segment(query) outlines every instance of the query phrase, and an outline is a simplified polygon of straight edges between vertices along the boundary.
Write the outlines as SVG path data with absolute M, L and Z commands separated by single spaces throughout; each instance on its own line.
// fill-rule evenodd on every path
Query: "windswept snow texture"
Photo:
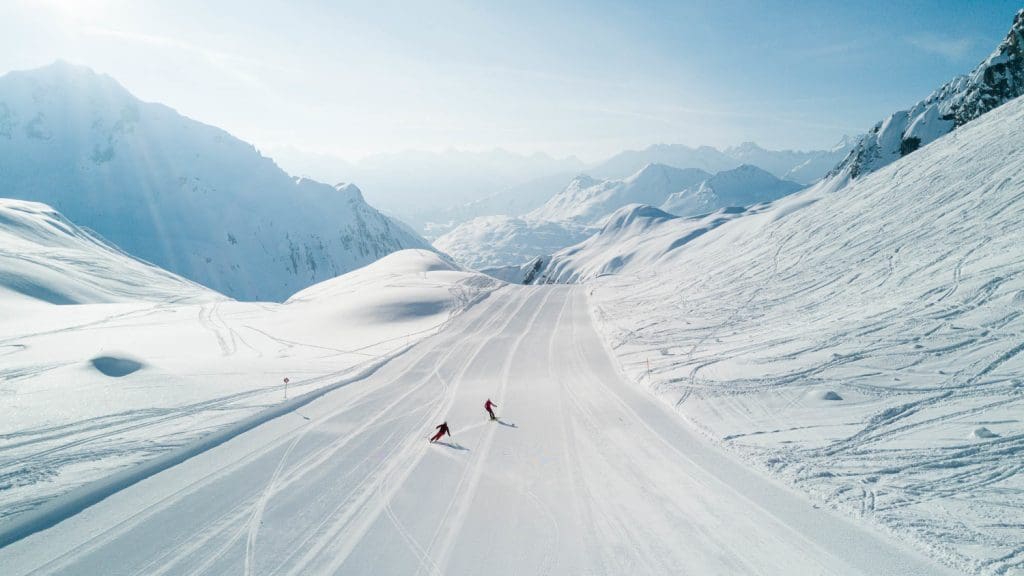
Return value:
M 47 302 L 53 304 L 105 303 L 133 301 L 174 302 L 198 302 L 224 300 L 221 295 L 126 254 L 103 240 L 76 226 L 50 207 L 40 203 L 0 198 L 0 308 L 18 308 L 17 302 Z
M 696 169 L 680 169 L 665 165 L 650 164 L 624 180 L 609 180 L 599 181 L 585 175 L 578 176 L 562 191 L 539 208 L 529 213 L 528 217 L 532 219 L 554 221 L 571 221 L 588 225 L 599 225 L 603 219 L 619 208 L 634 203 L 659 205 L 673 193 L 695 185 L 711 177 L 709 173 Z
M 250 145 L 217 128 L 185 118 L 165 106 L 139 101 L 111 78 L 60 62 L 42 69 L 9 73 L 0 78 L 0 190 L 4 196 L 47 203 L 81 226 L 89 228 L 129 253 L 236 299 L 282 301 L 297 290 L 367 264 L 402 248 L 430 248 L 424 240 L 367 205 L 354 185 L 334 187 L 308 180 L 294 180 Z
M 726 207 L 743 207 L 775 200 L 805 187 L 795 182 L 778 179 L 768 172 L 752 165 L 744 165 L 732 170 L 720 172 L 695 186 L 671 194 L 661 205 L 662 210 L 680 216 L 688 216 L 704 214 Z
M 382 362 L 422 338 L 438 331 L 452 316 L 477 301 L 501 284 L 487 276 L 458 270 L 431 251 L 411 250 L 396 252 L 364 268 L 296 293 L 286 304 L 250 303 L 211 298 L 202 303 L 141 301 L 71 306 L 56 306 L 0 291 L 0 469 L 0 532 L 21 515 L 71 489 L 164 454 L 170 450 L 302 394 L 333 385 Z M 99 260 L 114 277 L 131 278 L 143 265 L 120 255 L 121 261 Z M 50 292 L 81 295 L 86 290 L 69 288 L 82 275 L 72 275 Z M 94 252 L 76 254 L 77 265 L 92 271 Z M 160 289 L 156 273 L 146 269 L 155 279 L 147 296 Z M 0 259 L 0 275 L 11 272 Z M 89 275 L 82 282 L 94 294 Z M 178 279 L 184 295 L 190 285 Z M 194 295 L 208 293 L 191 286 Z M 125 291 L 116 284 L 118 297 Z
M 877 124 L 868 134 L 864 135 L 845 159 L 832 171 L 832 175 L 855 178 L 885 166 L 1003 104 L 1024 94 L 1024 8 L 1017 13 L 1008 35 L 992 53 L 969 74 L 955 78 L 909 109 L 896 112 Z
M 1019 98 L 973 121 L 918 152 L 854 182 L 837 193 L 823 184 L 688 240 L 684 248 L 669 252 L 667 230 L 681 240 L 692 236 L 691 222 L 650 218 L 650 232 L 639 230 L 615 274 L 591 281 L 597 317 L 628 375 L 646 384 L 714 438 L 835 508 L 863 517 L 915 542 L 968 573 L 1024 574 L 1024 313 L 1024 146 L 1024 99 Z M 574 274 L 560 268 L 558 278 L 569 280 L 587 270 L 581 265 Z
M 476 218 L 460 225 L 434 242 L 434 246 L 464 266 L 477 270 L 518 264 L 580 242 L 597 229 L 568 221 L 558 222 L 502 216 L 487 216 Z

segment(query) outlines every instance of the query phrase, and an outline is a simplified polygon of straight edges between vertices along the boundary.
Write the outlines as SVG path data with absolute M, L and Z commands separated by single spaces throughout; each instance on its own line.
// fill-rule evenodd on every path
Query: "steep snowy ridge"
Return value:
M 749 165 L 744 165 L 735 169 L 721 172 L 693 187 L 671 194 L 661 206 L 662 210 L 681 216 L 687 216 L 703 214 L 726 207 L 742 207 L 775 200 L 799 190 L 805 186 L 795 182 L 779 179 L 761 168 Z
M 885 166 L 1015 98 L 1024 94 L 1024 8 L 1018 12 L 1006 37 L 992 53 L 969 74 L 955 78 L 909 109 L 896 112 L 877 124 L 863 136 L 845 159 L 830 172 L 830 176 L 855 178 Z
M 202 302 L 224 300 L 224 296 L 130 256 L 70 222 L 50 207 L 40 203 L 6 199 L 0 199 L 0 303 L 13 301 L 21 306 L 25 300 L 58 304 L 74 304 L 137 301 L 170 302 Z
M 293 179 L 253 148 L 222 130 L 182 117 L 168 107 L 139 101 L 112 79 L 83 68 L 60 62 L 42 69 L 9 73 L 0 78 L 0 187 L 4 196 L 47 203 L 81 226 L 88 227 L 131 254 L 237 299 L 282 301 L 297 290 L 361 266 L 402 248 L 429 247 L 425 241 L 367 205 L 354 185 L 338 189 L 309 180 Z
M 634 203 L 659 205 L 671 194 L 710 178 L 711 174 L 699 169 L 682 169 L 660 164 L 649 164 L 625 179 L 598 181 L 586 175 L 575 178 L 565 189 L 539 208 L 527 214 L 530 219 L 557 221 L 574 221 L 582 224 L 597 225 L 610 214 L 623 206 Z
M 1024 98 L 1018 98 L 976 119 L 930 145 L 835 192 L 829 180 L 693 237 L 694 220 L 653 218 L 648 228 L 615 241 L 605 263 L 617 258 L 613 274 L 600 275 L 604 248 L 587 249 L 594 239 L 564 251 L 566 262 L 546 279 L 566 282 L 589 277 L 595 314 L 626 372 L 652 389 L 713 438 L 836 509 L 862 517 L 920 545 L 959 569 L 977 574 L 1014 574 L 1024 570 L 1024 553 L 1020 545 L 1020 511 L 1024 506 L 1023 347 L 1024 235 L 1020 222 L 1024 204 L 1024 149 L 1019 144 L 1024 125 Z M 668 250 L 673 241 L 686 241 L 682 249 Z

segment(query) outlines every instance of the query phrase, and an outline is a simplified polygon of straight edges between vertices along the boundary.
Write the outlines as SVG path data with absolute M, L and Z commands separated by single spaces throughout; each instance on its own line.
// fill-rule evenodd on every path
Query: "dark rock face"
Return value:
M 830 177 L 846 172 L 852 178 L 877 170 L 992 110 L 1024 94 L 1024 8 L 1015 17 L 1009 33 L 994 51 L 969 74 L 955 78 L 909 109 L 897 112 L 877 124 L 861 138 L 844 160 L 829 172 Z

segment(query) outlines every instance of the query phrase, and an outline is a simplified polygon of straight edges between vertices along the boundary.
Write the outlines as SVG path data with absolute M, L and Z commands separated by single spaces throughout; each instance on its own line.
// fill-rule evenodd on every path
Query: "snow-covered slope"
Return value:
M 0 533 L 11 519 L 75 487 L 165 455 L 185 443 L 212 434 L 214 438 L 237 423 L 270 418 L 289 406 L 283 402 L 342 385 L 368 373 L 408 346 L 440 330 L 454 316 L 502 285 L 488 276 L 457 269 L 433 251 L 407 250 L 390 254 L 368 266 L 305 289 L 282 305 L 209 299 L 203 303 L 127 301 L 129 290 L 154 300 L 163 289 L 173 298 L 210 293 L 179 279 L 174 293 L 174 278 L 120 255 L 98 257 L 83 237 L 58 252 L 46 262 L 66 261 L 69 277 L 93 288 L 94 271 L 124 273 L 122 281 L 108 280 L 87 295 L 117 296 L 118 303 L 60 306 L 9 299 L 0 291 L 0 460 Z M 69 226 L 54 215 L 42 213 L 48 228 Z M 144 280 L 152 283 L 142 291 L 133 282 Z M 34 249 L 23 252 L 34 263 Z
M 969 74 L 955 78 L 909 109 L 896 112 L 877 124 L 863 136 L 845 159 L 830 174 L 855 178 L 885 166 L 1024 93 L 1024 8 L 1018 12 L 1006 37 L 992 53 Z
M 238 299 L 282 300 L 304 287 L 371 262 L 391 252 L 408 247 L 429 247 L 423 240 L 367 205 L 355 186 L 333 187 L 308 180 L 294 180 L 251 146 L 221 130 L 181 116 L 163 105 L 140 102 L 112 79 L 83 68 L 60 62 L 41 69 L 0 76 L 0 188 L 5 196 L 48 203 L 80 226 L 88 227 L 131 254 Z
M 762 210 L 763 206 L 747 208 L 727 208 L 697 218 L 681 218 L 647 205 L 633 204 L 624 207 L 612 214 L 599 232 L 579 243 L 524 265 L 516 272 L 509 270 L 494 275 L 509 281 L 535 284 L 584 282 L 604 275 L 658 268 L 660 261 L 702 235 L 735 218 Z
M 671 194 L 697 184 L 712 175 L 704 171 L 696 169 L 681 169 L 659 164 L 648 164 L 624 180 L 607 180 L 599 181 L 585 175 L 578 176 L 566 188 L 540 207 L 527 215 L 530 219 L 556 221 L 572 221 L 589 225 L 596 225 L 617 209 L 632 203 L 659 205 Z
M 25 300 L 62 304 L 72 304 L 137 301 L 172 302 L 198 302 L 224 300 L 224 296 L 133 257 L 76 226 L 50 207 L 40 203 L 0 198 L 0 305 L 23 306 Z
M 662 210 L 681 216 L 687 216 L 707 213 L 726 207 L 742 207 L 774 200 L 803 188 L 802 184 L 777 178 L 767 171 L 752 165 L 744 165 L 735 169 L 721 172 L 695 186 L 673 193 L 661 205 Z
M 846 137 L 829 150 L 796 151 L 790 150 L 768 150 L 750 142 L 720 150 L 707 146 L 694 148 L 683 145 L 654 145 L 642 150 L 631 150 L 622 152 L 586 171 L 597 178 L 620 179 L 632 174 L 649 164 L 661 164 L 682 168 L 695 168 L 714 173 L 735 168 L 745 164 L 756 165 L 780 178 L 792 180 L 804 184 L 809 184 L 819 179 L 847 155 L 853 143 Z
M 691 223 L 657 216 L 629 238 L 613 274 L 591 280 L 596 315 L 627 373 L 650 387 L 717 440 L 838 509 L 868 519 L 914 540 L 969 573 L 1008 574 L 1023 570 L 1020 517 L 1024 506 L 1024 393 L 1023 382 L 1024 229 L 1020 223 L 1024 208 L 1024 99 L 1018 98 L 885 168 L 860 178 L 836 194 L 827 181 L 694 237 Z M 558 268 L 557 280 L 593 276 L 594 259 Z
M 463 265 L 476 270 L 519 264 L 541 255 L 549 254 L 577 243 L 593 233 L 597 229 L 567 221 L 560 222 L 528 219 L 505 216 L 484 216 L 465 222 L 433 242 L 434 246 Z

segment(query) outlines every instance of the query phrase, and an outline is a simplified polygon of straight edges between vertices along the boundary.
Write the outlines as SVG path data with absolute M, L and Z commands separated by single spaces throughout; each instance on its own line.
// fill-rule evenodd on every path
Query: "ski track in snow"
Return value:
M 506 287 L 452 320 L 447 328 L 396 357 L 364 379 L 342 387 L 112 495 L 56 525 L 0 549 L 5 574 L 101 573 L 114 575 L 374 573 L 437 574 L 501 574 L 745 573 L 756 574 L 943 574 L 943 569 L 838 515 L 812 507 L 808 501 L 748 469 L 693 433 L 672 411 L 618 374 L 604 342 L 593 328 L 584 290 L 566 287 Z M 455 438 L 431 445 L 423 438 L 440 420 L 449 420 Z M 489 396 L 502 406 L 501 420 L 489 422 L 481 404 Z

